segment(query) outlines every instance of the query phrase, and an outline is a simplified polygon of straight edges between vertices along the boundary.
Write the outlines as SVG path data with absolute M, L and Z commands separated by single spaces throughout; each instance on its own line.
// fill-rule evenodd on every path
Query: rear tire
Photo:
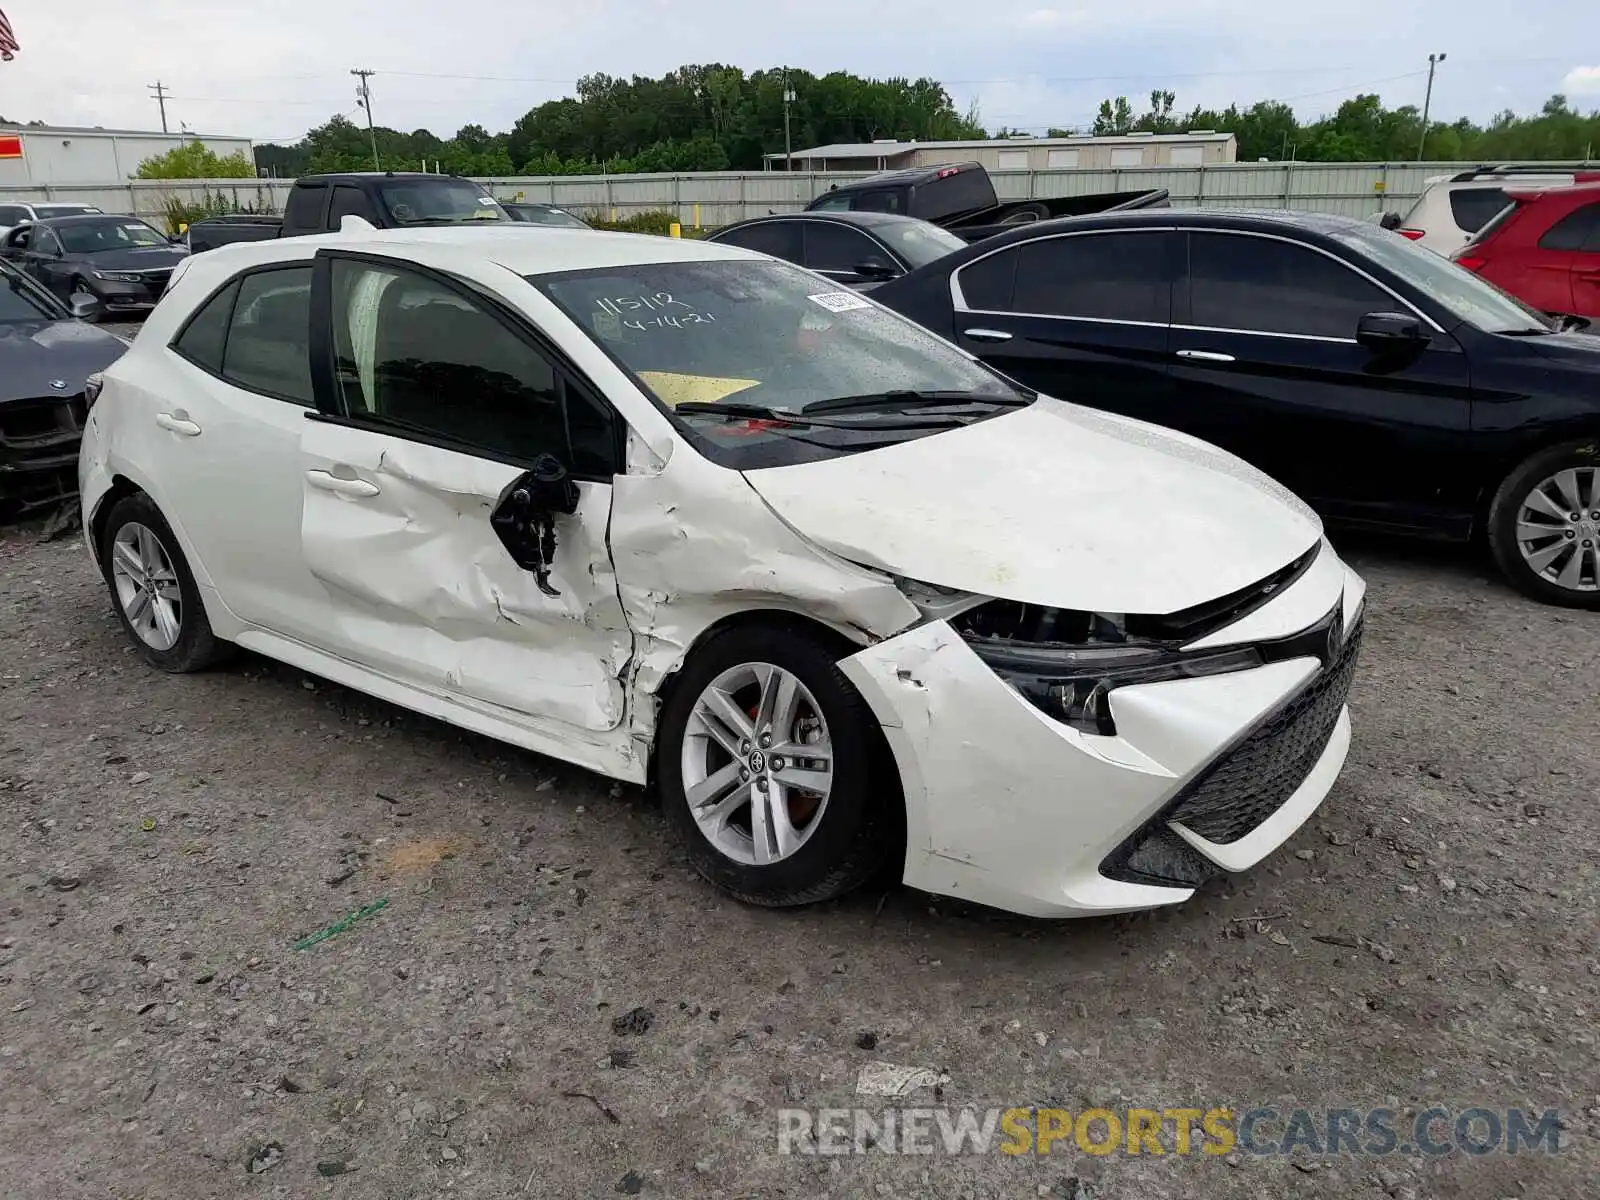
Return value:
M 1526 594 L 1547 603 L 1575 608 L 1600 609 L 1600 438 L 1588 438 L 1550 447 L 1531 455 L 1505 478 L 1491 503 L 1487 528 L 1489 543 L 1498 567 L 1509 581 Z
M 892 805 L 898 789 L 886 785 L 878 724 L 869 708 L 836 665 L 839 655 L 822 637 L 795 629 L 743 626 L 715 635 L 689 660 L 664 706 L 657 745 L 657 773 L 665 812 L 685 844 L 691 864 L 701 876 L 744 902 L 771 907 L 803 905 L 837 897 L 863 884 L 882 866 L 896 841 Z
M 214 636 L 196 583 L 174 533 L 151 498 L 142 491 L 116 500 L 101 531 L 100 560 L 115 611 L 135 647 L 149 664 L 166 672 L 185 673 L 204 669 L 226 658 L 233 648 Z

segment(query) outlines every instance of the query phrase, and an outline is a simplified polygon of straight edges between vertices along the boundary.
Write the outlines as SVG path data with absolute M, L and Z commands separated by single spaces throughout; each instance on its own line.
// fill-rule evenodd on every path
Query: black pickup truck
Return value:
M 338 230 L 344 216 L 355 215 L 380 228 L 509 221 L 513 219 L 482 186 L 463 178 L 431 174 L 387 172 L 360 172 L 303 176 L 294 182 L 282 217 L 239 215 L 204 219 L 188 226 L 188 245 L 193 254 L 231 243 L 332 232 Z
M 919 218 L 938 225 L 971 244 L 1027 222 L 1116 210 L 1170 206 L 1168 189 L 1097 193 L 1076 196 L 1001 203 L 984 165 L 974 161 L 904 169 L 878 174 L 833 188 L 807 205 L 806 211 L 859 211 L 884 212 Z

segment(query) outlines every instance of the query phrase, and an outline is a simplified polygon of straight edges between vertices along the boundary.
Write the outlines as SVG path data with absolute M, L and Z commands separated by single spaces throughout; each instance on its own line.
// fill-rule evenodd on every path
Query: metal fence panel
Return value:
M 1381 210 L 1406 210 L 1433 177 L 1465 170 L 1472 164 L 1232 163 L 1206 166 L 990 172 L 1000 198 L 1010 201 L 1165 187 L 1175 206 L 1291 208 L 1365 218 Z M 798 210 L 833 186 L 860 178 L 865 173 L 764 171 L 602 176 L 512 177 L 479 180 L 498 197 L 559 204 L 601 220 L 623 219 L 650 211 L 667 211 L 686 226 L 712 227 L 767 213 Z M 58 201 L 91 204 L 113 212 L 130 212 L 156 220 L 170 198 L 193 204 L 220 193 L 240 204 L 280 211 L 293 181 L 230 179 L 0 187 L 0 202 Z M 1574 165 L 1551 163 L 1553 170 Z

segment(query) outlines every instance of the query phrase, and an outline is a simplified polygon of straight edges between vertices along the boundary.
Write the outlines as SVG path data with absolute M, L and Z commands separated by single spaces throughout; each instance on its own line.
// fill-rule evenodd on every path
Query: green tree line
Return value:
M 1600 110 L 1582 114 L 1562 95 L 1552 96 L 1536 115 L 1521 117 L 1506 109 L 1483 126 L 1465 118 L 1449 123 L 1429 120 L 1425 146 L 1421 113 L 1413 104 L 1388 110 L 1376 94 L 1363 94 L 1341 103 L 1334 113 L 1303 124 L 1286 102 L 1263 100 L 1244 108 L 1176 110 L 1174 92 L 1160 89 L 1151 92 L 1148 107 L 1136 115 L 1126 96 L 1102 101 L 1091 131 L 1101 135 L 1143 131 L 1161 133 L 1203 128 L 1236 134 L 1240 161 L 1293 159 L 1330 162 L 1387 162 L 1415 160 L 1420 148 L 1429 161 L 1484 162 L 1592 159 L 1600 143 Z
M 416 169 L 437 162 L 443 172 L 474 176 L 698 171 L 761 168 L 763 154 L 784 150 L 784 89 L 793 90 L 788 129 L 795 150 L 830 142 L 858 142 L 884 138 L 935 140 L 985 137 L 975 113 L 960 114 L 942 85 L 932 79 L 865 79 L 843 71 L 820 76 L 797 70 L 744 71 L 719 64 L 682 67 L 658 79 L 590 75 L 578 81 L 576 95 L 540 104 L 521 117 L 509 131 L 493 134 L 475 123 L 444 139 L 423 128 L 407 133 L 380 126 L 376 131 L 378 157 L 385 169 Z M 319 171 L 372 169 L 373 153 L 368 131 L 340 115 L 315 128 L 293 146 L 263 145 L 256 147 L 256 164 L 281 177 Z
M 867 142 L 877 139 L 966 140 L 1017 132 L 985 130 L 975 109 L 960 113 L 941 83 L 927 78 L 874 80 L 839 71 L 818 77 L 803 71 L 766 70 L 748 74 L 737 68 L 715 64 L 682 67 L 660 78 L 589 75 L 578 82 L 575 95 L 537 105 L 500 134 L 472 123 L 443 138 L 424 128 L 406 132 L 380 126 L 375 132 L 379 157 L 384 169 L 432 169 L 467 176 L 544 175 L 761 169 L 763 155 L 784 149 L 784 89 L 791 88 L 790 135 L 794 149 L 836 142 Z M 1219 109 L 1179 110 L 1172 90 L 1156 89 L 1138 111 L 1126 96 L 1103 101 L 1090 131 L 1096 134 L 1210 129 L 1237 135 L 1239 160 L 1411 161 L 1422 143 L 1422 116 L 1415 105 L 1386 108 L 1377 94 L 1361 94 L 1315 120 L 1301 121 L 1289 104 L 1271 99 Z M 1519 116 L 1507 109 L 1482 125 L 1467 119 L 1429 123 L 1424 157 L 1436 161 L 1506 161 L 1592 158 L 1600 144 L 1600 110 L 1583 113 L 1558 94 L 1533 115 Z M 293 145 L 258 145 L 255 165 L 283 178 L 318 171 L 372 169 L 373 155 L 369 131 L 337 115 Z M 1049 129 L 1055 137 L 1078 131 Z

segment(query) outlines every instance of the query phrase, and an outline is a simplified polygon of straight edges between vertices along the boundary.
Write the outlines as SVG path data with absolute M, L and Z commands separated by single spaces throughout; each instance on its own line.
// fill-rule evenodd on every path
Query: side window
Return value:
M 328 189 L 326 184 L 293 186 L 285 205 L 284 226 L 295 228 L 321 228 L 323 224 L 323 210 L 328 198 Z
M 1360 317 L 1372 311 L 1394 311 L 1401 303 L 1340 262 L 1304 246 L 1268 238 L 1216 233 L 1193 233 L 1189 239 L 1191 325 L 1230 330 L 1354 339 Z
M 197 312 L 190 317 L 189 321 L 172 344 L 174 348 L 197 366 L 220 377 L 228 327 L 239 290 L 239 282 L 235 280 L 214 296 Z
M 28 219 L 28 211 L 20 206 L 12 205 L 0 205 L 0 226 L 13 226 Z
M 1579 251 L 1587 249 L 1600 249 L 1600 203 L 1584 205 L 1560 220 L 1541 237 L 1538 244 L 1541 249 L 1564 251 Z
M 40 228 L 35 231 L 31 248 L 37 252 L 43 254 L 59 256 L 63 253 L 60 242 L 56 235 L 49 228 Z
M 760 252 L 798 264 L 802 261 L 801 224 L 793 221 L 776 221 L 758 223 L 735 230 L 715 240 Z
M 1167 281 L 1166 252 L 1168 241 L 1166 234 L 1156 231 L 1145 233 L 1116 233 L 1047 238 L 1021 244 L 1012 306 L 1013 311 L 1046 315 L 1166 324 L 1170 319 L 1170 287 Z
M 527 461 L 546 451 L 557 455 L 579 477 L 607 477 L 615 471 L 611 412 L 580 388 L 569 385 L 541 351 L 511 330 L 481 302 L 466 297 L 428 277 L 402 269 L 335 258 L 332 264 L 334 339 L 338 382 L 347 413 L 393 427 L 398 432 L 430 435 L 518 461 Z
M 818 271 L 853 272 L 858 265 L 872 258 L 893 262 L 891 258 L 881 247 L 859 231 L 834 222 L 815 221 L 804 223 L 805 260 L 803 265 Z
M 815 205 L 812 211 L 845 211 L 851 208 L 851 195 L 834 195 L 830 196 L 820 204 Z
M 1464 188 L 1452 190 L 1449 194 L 1451 212 L 1457 226 L 1464 232 L 1476 233 L 1510 202 L 1503 188 L 1495 187 L 1480 188 Z
M 956 279 L 967 308 L 975 310 L 1003 312 L 1011 311 L 1019 256 L 1018 250 L 1014 247 L 979 259 L 957 271 Z
M 338 185 L 334 189 L 328 220 L 328 227 L 336 230 L 340 227 L 341 219 L 347 215 L 357 216 L 377 226 L 379 220 L 374 207 L 360 188 L 349 185 Z
M 240 281 L 225 342 L 221 376 L 238 386 L 313 408 L 314 404 L 309 366 L 310 295 L 312 268 L 308 265 L 247 274 Z

